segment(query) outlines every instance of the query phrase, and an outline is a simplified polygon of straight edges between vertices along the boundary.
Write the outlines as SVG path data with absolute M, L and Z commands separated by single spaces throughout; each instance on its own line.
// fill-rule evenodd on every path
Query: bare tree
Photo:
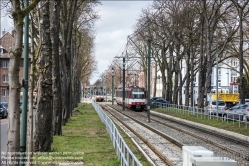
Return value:
M 28 119 L 28 128 L 27 139 L 28 137 L 27 145 L 28 149 L 27 150 L 27 161 L 26 165 L 32 165 L 33 153 L 34 136 L 33 135 L 34 115 L 33 116 L 34 110 L 35 101 L 36 97 L 34 96 L 35 88 L 35 83 L 37 82 L 37 78 L 35 75 L 36 72 L 37 74 L 36 65 L 37 59 L 40 54 L 41 48 L 41 39 L 37 39 L 39 40 L 39 44 L 37 45 L 35 41 L 36 32 L 36 28 L 40 29 L 40 25 L 39 27 L 35 27 L 35 26 L 37 22 L 36 22 L 38 18 L 37 18 L 35 13 L 38 13 L 37 7 L 31 12 L 30 16 L 31 20 L 30 32 L 31 36 L 31 67 L 29 81 L 29 104 Z
M 59 55 L 60 57 L 59 50 L 59 38 L 60 18 L 60 0 L 51 0 L 50 3 L 50 12 L 51 32 L 52 52 L 52 59 L 53 65 L 52 69 L 53 85 L 52 90 L 53 88 L 53 131 L 54 135 L 62 135 L 62 109 L 61 90 L 61 82 L 60 75 L 61 69 L 60 71 Z
M 244 90 L 245 86 L 244 79 L 244 75 L 243 71 L 244 67 L 243 48 L 244 39 L 243 24 L 244 20 L 248 14 L 248 5 L 249 1 L 240 1 L 232 0 L 232 1 L 236 8 L 239 18 L 239 61 L 240 71 L 239 69 L 240 79 L 239 77 L 240 82 L 239 87 L 240 85 L 240 99 L 241 103 L 245 103 L 245 95 Z
M 67 1 L 61 1 L 61 45 L 62 43 L 61 50 L 60 62 L 61 70 L 61 81 L 62 85 L 61 89 L 62 99 L 62 124 L 65 125 L 68 120 L 70 116 L 71 110 L 71 102 L 70 104 L 66 104 L 68 100 L 68 96 L 70 99 L 71 95 L 70 91 L 71 89 L 71 81 L 70 83 L 71 77 L 71 64 L 72 60 L 71 47 L 72 38 L 73 26 L 75 22 L 75 15 L 77 7 L 77 0 L 74 0 L 69 2 Z
M 50 34 L 51 33 L 50 28 L 50 18 L 49 5 L 49 1 L 43 0 L 41 2 L 42 7 L 41 12 L 41 31 L 42 43 L 41 54 L 38 61 L 39 70 L 37 71 L 39 72 L 37 97 L 37 121 L 36 126 L 35 141 L 35 145 L 34 147 L 35 151 L 46 152 L 51 150 L 52 138 L 52 123 L 53 109 L 53 105 L 52 101 L 53 97 L 52 84 L 53 84 L 52 73 L 52 46 Z
M 14 23 L 15 37 L 15 44 L 12 48 L 12 50 L 10 53 L 10 57 L 9 80 L 9 117 L 8 130 L 7 159 L 7 165 L 19 165 L 18 153 L 15 153 L 20 151 L 20 92 L 21 86 L 19 82 L 19 69 L 22 52 L 23 42 L 22 44 L 23 36 L 23 25 L 24 27 L 23 21 L 24 17 L 37 5 L 40 0 L 36 0 L 32 1 L 28 7 L 24 8 L 22 8 L 21 1 L 19 0 L 13 0 L 12 3 L 12 11 L 11 11 Z

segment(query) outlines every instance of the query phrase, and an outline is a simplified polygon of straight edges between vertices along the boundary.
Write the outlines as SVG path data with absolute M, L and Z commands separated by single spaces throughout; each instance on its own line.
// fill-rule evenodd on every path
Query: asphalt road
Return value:
M 0 130 L 1 134 L 0 136 L 1 144 L 0 148 L 1 154 L 1 161 L 0 166 L 3 160 L 2 158 L 5 156 L 3 154 L 7 152 L 7 142 L 8 138 L 7 140 L 8 123 L 8 119 L 1 119 L 0 122 L 1 127 Z
M 0 119 L 0 123 L 1 127 L 0 130 L 1 134 L 0 136 L 1 144 L 0 149 L 1 155 L 0 166 L 1 164 L 4 160 L 2 158 L 4 157 L 3 153 L 4 155 L 7 151 L 7 145 L 8 139 L 7 135 L 8 127 L 8 118 L 4 119 Z M 34 114 L 33 117 L 34 115 L 33 130 L 34 135 L 35 133 L 35 112 Z

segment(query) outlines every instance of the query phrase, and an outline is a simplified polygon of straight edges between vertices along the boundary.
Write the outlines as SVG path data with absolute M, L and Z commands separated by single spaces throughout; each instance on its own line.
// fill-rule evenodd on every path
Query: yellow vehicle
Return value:
M 239 93 L 218 93 L 218 100 L 221 100 L 225 102 L 227 107 L 229 108 L 233 106 L 234 105 L 238 104 L 239 102 Z M 216 93 L 215 93 L 213 94 L 212 95 L 212 100 L 216 100 Z

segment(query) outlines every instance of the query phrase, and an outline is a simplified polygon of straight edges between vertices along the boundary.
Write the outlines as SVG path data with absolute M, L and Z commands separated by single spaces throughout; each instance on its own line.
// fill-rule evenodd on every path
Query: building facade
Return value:
M 10 33 L 3 30 L 2 33 L 2 35 L 0 39 L 0 102 L 8 102 L 9 98 L 9 76 L 10 58 L 10 52 L 14 46 L 15 41 L 14 40 L 14 31 L 13 31 Z M 21 81 L 23 78 L 23 56 L 20 63 L 19 78 L 20 83 L 23 81 Z
M 229 93 L 238 93 L 238 89 L 234 89 L 234 86 L 230 85 L 237 81 L 238 76 L 239 78 L 239 72 L 238 74 L 239 68 L 239 60 L 235 58 L 233 59 L 228 59 L 222 63 L 218 64 L 218 75 L 216 74 L 216 70 L 217 66 L 216 65 L 212 68 L 211 85 L 212 89 L 216 90 L 216 86 L 218 86 L 218 90 L 220 91 L 221 90 L 225 91 Z M 160 71 L 155 72 L 155 67 L 152 66 L 152 70 L 151 74 L 152 76 L 150 81 L 154 83 L 156 80 L 156 96 L 164 97 L 162 95 L 163 88 L 162 75 Z M 194 80 L 194 91 L 189 93 L 193 93 L 194 98 L 194 103 L 196 104 L 197 103 L 198 93 L 199 84 L 198 83 L 198 77 L 199 77 L 198 73 L 197 73 Z M 186 64 L 183 59 L 182 68 L 182 76 L 186 75 Z M 185 89 L 185 84 L 182 88 L 182 103 L 185 104 L 185 97 L 186 97 L 184 93 Z M 151 86 L 151 94 L 149 95 L 153 96 L 154 89 L 153 87 L 155 86 Z M 155 74 L 156 72 L 157 76 L 156 78 Z M 167 76 L 166 74 L 166 79 L 168 79 Z M 190 102 L 193 102 L 193 101 L 190 100 Z M 216 81 L 217 79 L 218 77 L 218 81 Z M 174 74 L 173 77 L 175 77 Z M 157 80 L 154 79 L 157 78 Z M 211 97 L 210 95 L 209 98 Z

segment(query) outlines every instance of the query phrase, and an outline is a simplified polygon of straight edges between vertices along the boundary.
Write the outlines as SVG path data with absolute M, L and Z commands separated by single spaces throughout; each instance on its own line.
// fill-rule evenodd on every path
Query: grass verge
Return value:
M 101 121 L 97 113 L 94 109 L 91 104 L 83 103 L 85 104 L 80 103 L 78 107 L 74 109 L 74 114 L 69 120 L 67 124 L 62 129 L 62 136 L 54 136 L 52 147 L 52 152 L 34 155 L 35 159 L 36 165 L 49 165 L 47 166 L 56 165 L 59 163 L 76 163 L 83 163 L 79 165 L 90 166 L 119 166 L 120 163 L 117 157 L 108 133 L 107 133 L 105 125 Z
M 208 119 L 208 116 L 202 116 L 198 115 L 198 118 L 196 113 L 196 115 L 192 115 L 192 113 L 188 113 L 178 110 L 175 108 L 171 108 L 167 107 L 166 109 L 160 108 L 153 109 L 153 111 L 154 111 L 166 114 L 172 116 L 195 122 L 202 124 L 208 125 L 214 127 L 215 127 L 233 132 L 241 134 L 247 136 L 249 136 L 249 125 L 247 129 L 245 126 L 245 124 L 244 122 L 240 122 L 234 121 L 228 120 L 230 121 L 222 121 L 222 119 L 221 117 L 217 119 L 216 117 L 212 117 L 211 119 Z

